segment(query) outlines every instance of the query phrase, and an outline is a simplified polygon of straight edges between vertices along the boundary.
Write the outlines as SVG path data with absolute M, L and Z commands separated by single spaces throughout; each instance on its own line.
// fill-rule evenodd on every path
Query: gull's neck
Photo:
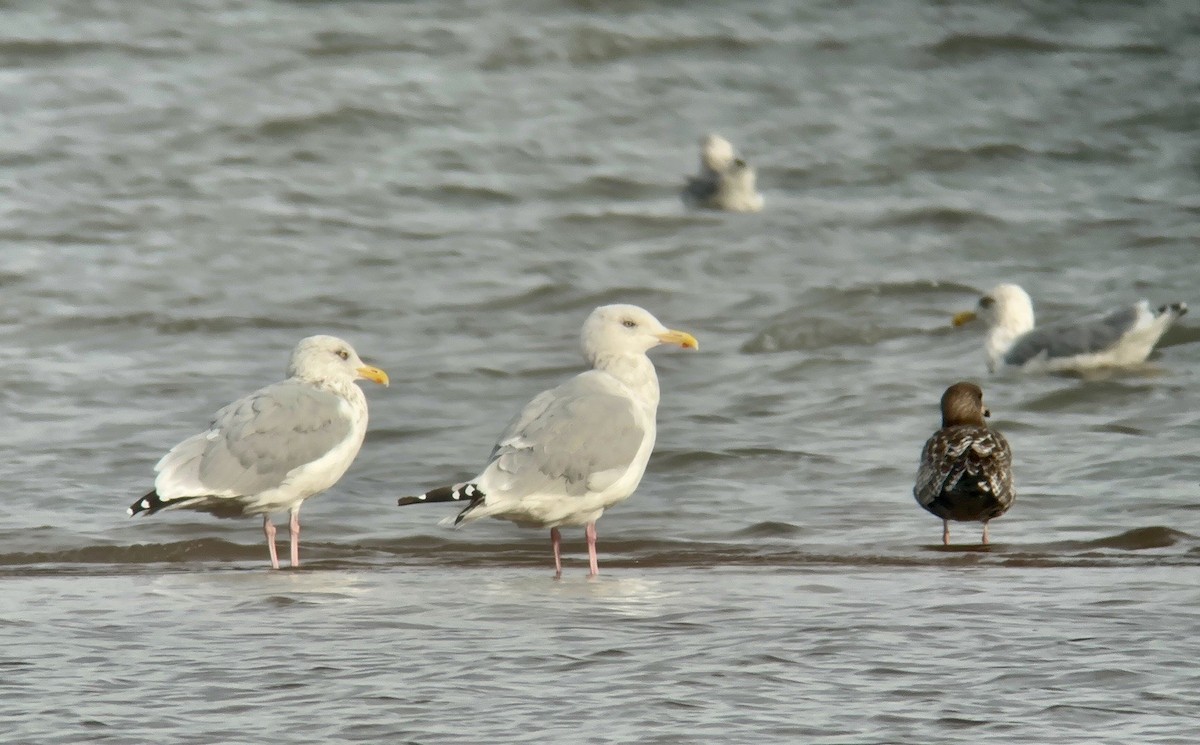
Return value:
M 643 353 L 627 354 L 601 355 L 591 360 L 594 369 L 608 373 L 630 389 L 650 413 L 655 412 L 660 398 L 659 384 L 655 368 L 650 359 Z
M 1035 324 L 1032 308 L 1011 309 L 996 321 L 989 330 L 985 344 L 990 368 L 994 371 L 1003 363 L 1003 358 L 1016 340 L 1033 329 Z
M 332 393 L 349 401 L 356 406 L 361 402 L 365 402 L 365 395 L 361 389 L 353 380 L 343 376 L 306 376 L 294 375 L 291 380 Z

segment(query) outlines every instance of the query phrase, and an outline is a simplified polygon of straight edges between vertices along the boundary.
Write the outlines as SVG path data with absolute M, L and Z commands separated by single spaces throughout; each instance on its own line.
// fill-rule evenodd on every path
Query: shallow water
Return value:
M 509 741 L 626 742 L 1193 742 L 1198 695 L 1200 523 L 1200 326 L 1188 315 L 1142 369 L 1085 376 L 985 376 L 980 330 L 952 330 L 948 318 L 1000 280 L 1022 283 L 1047 321 L 1137 300 L 1198 302 L 1200 19 L 1188 4 L 770 3 L 725 10 L 634 4 L 197 2 L 172 4 L 10 2 L 0 6 L 0 404 L 5 497 L 0 503 L 0 719 L 11 742 Z M 634 301 L 700 338 L 701 352 L 655 351 L 663 387 L 658 446 L 639 492 L 599 522 L 602 576 L 587 582 L 582 530 L 565 533 L 565 579 L 552 580 L 548 536 L 494 521 L 451 532 L 436 525 L 450 508 L 395 508 L 395 497 L 474 474 L 506 419 L 531 395 L 578 370 L 577 328 L 594 305 Z M 258 523 L 170 513 L 129 521 L 123 510 L 150 486 L 154 461 L 226 402 L 280 376 L 294 341 L 320 331 L 342 335 L 393 377 L 391 389 L 369 388 L 372 425 L 361 457 L 338 487 L 304 505 L 303 568 L 269 573 Z M 981 549 L 976 525 L 953 525 L 951 548 L 909 494 L 921 444 L 936 425 L 940 391 L 959 378 L 978 380 L 1015 454 L 1018 501 Z M 767 207 L 759 216 L 686 212 L 676 196 L 703 132 L 728 136 L 758 169 Z

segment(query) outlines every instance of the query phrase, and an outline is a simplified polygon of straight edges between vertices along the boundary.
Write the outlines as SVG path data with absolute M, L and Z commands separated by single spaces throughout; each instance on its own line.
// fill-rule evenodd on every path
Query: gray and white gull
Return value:
M 1145 300 L 1098 315 L 1071 322 L 1061 322 L 1035 328 L 1033 304 L 1025 290 L 1014 284 L 1000 284 L 979 300 L 975 309 L 955 314 L 952 324 L 960 326 L 981 317 L 988 326 L 985 347 L 989 371 L 996 372 L 1004 368 L 1031 370 L 1060 371 L 1132 366 L 1143 362 L 1169 327 L 1188 311 L 1186 303 L 1178 302 L 1164 305 L 1153 311 Z
M 433 489 L 421 495 L 399 498 L 399 505 L 442 502 L 466 502 L 466 507 L 447 521 L 456 525 L 484 517 L 508 520 L 526 527 L 550 528 L 556 578 L 561 576 L 561 526 L 585 526 L 591 576 L 598 574 L 595 523 L 608 508 L 630 497 L 641 481 L 655 442 L 657 408 L 660 396 L 658 377 L 646 351 L 663 343 L 696 350 L 698 341 L 688 333 L 669 329 L 647 311 L 634 305 L 606 305 L 593 310 L 582 329 L 583 354 L 592 368 L 533 398 L 505 428 L 480 474 L 467 482 Z
M 347 342 L 332 336 L 311 336 L 300 341 L 292 353 L 285 380 L 263 388 L 220 409 L 207 429 L 179 443 L 157 462 L 154 489 L 132 504 L 127 513 L 152 515 L 166 509 L 183 509 L 207 512 L 221 518 L 262 515 L 272 568 L 280 568 L 275 543 L 276 530 L 270 515 L 284 511 L 290 514 L 290 565 L 299 566 L 299 511 L 303 501 L 332 487 L 348 469 L 361 448 L 368 422 L 367 401 L 355 380 L 364 379 L 388 386 L 388 375 L 378 368 L 366 365 Z

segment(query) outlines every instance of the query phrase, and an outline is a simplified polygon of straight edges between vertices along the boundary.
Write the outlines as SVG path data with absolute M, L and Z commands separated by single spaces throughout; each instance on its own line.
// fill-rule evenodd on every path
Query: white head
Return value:
M 1020 286 L 1013 284 L 1000 284 L 978 301 L 976 313 L 988 324 L 989 328 L 1000 328 L 1018 335 L 1034 329 L 1034 314 L 1031 298 Z
M 975 309 L 958 313 L 953 317 L 953 325 L 959 326 L 979 318 L 989 326 L 985 345 L 990 369 L 994 370 L 998 368 L 1004 356 L 1018 337 L 1032 330 L 1035 324 L 1032 302 L 1028 294 L 1017 284 L 999 284 L 989 293 L 980 298 Z
M 348 342 L 336 337 L 324 335 L 317 335 L 302 339 L 293 350 L 288 367 L 287 374 L 305 381 L 348 384 L 356 379 L 366 379 L 386 386 L 389 382 L 388 376 L 383 370 L 365 364 Z
M 700 140 L 701 156 L 701 168 L 716 172 L 722 172 L 735 160 L 736 156 L 732 144 L 727 140 L 716 134 L 708 134 Z
M 635 305 L 617 304 L 598 307 L 587 317 L 582 332 L 582 343 L 584 355 L 593 366 L 602 366 L 604 362 L 613 358 L 629 356 L 642 356 L 650 349 L 664 343 L 677 345 L 683 348 L 698 349 L 698 343 L 693 336 L 685 332 L 668 329 L 649 312 Z

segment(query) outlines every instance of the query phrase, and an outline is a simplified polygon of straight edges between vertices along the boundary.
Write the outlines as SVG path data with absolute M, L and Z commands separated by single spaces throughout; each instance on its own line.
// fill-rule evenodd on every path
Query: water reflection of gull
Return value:
M 663 612 L 665 603 L 681 595 L 675 583 L 668 585 L 660 581 L 643 577 L 568 578 L 551 583 L 544 578 L 533 577 L 527 574 L 508 574 L 483 585 L 492 602 L 517 604 L 525 608 L 542 604 L 559 607 L 562 601 L 591 602 L 610 612 L 629 617 L 655 617 Z
M 285 597 L 306 603 L 344 602 L 353 601 L 373 592 L 376 585 L 360 572 L 339 570 L 330 571 L 268 572 L 257 570 L 249 571 L 189 573 L 162 575 L 153 579 L 146 587 L 146 592 L 156 596 L 171 598 L 186 598 L 189 602 L 218 603 L 225 599 L 245 603 L 250 607 L 261 605 L 265 601 L 276 602 Z

